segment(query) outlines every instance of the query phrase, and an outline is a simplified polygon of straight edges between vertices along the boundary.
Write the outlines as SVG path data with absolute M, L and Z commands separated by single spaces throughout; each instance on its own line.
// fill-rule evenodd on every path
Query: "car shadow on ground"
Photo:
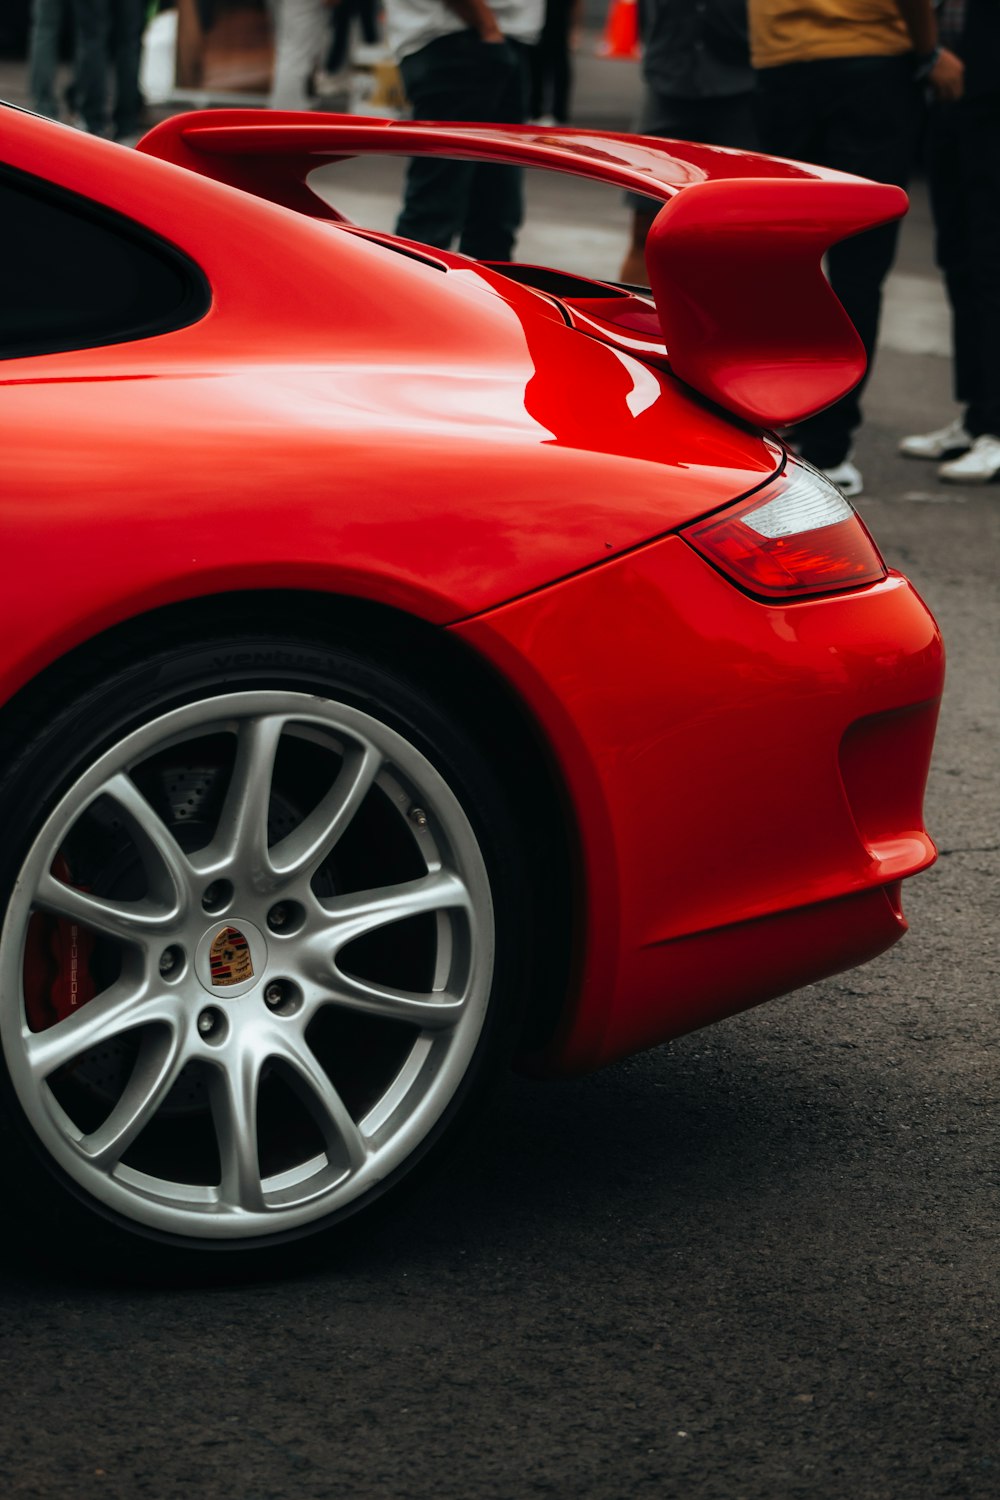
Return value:
M 293 1278 L 392 1278 L 411 1267 L 417 1275 L 463 1260 L 501 1259 L 524 1267 L 536 1256 L 626 1254 L 655 1248 L 688 1259 L 703 1254 L 740 1219 L 749 1245 L 775 1245 L 792 1224 L 811 1235 L 835 1231 L 838 1215 L 862 1193 L 876 1201 L 884 1174 L 905 1175 L 909 1124 L 934 1113 L 917 1086 L 895 1072 L 888 1092 L 884 1073 L 856 1042 L 796 1029 L 795 1017 L 808 1018 L 799 995 L 783 1025 L 778 1006 L 692 1036 L 580 1079 L 539 1082 L 512 1077 L 482 1128 L 447 1172 L 392 1216 L 341 1236 L 337 1243 L 302 1241 L 262 1256 L 144 1256 L 138 1249 L 128 1267 L 75 1256 L 68 1270 L 62 1242 L 52 1258 L 15 1240 L 0 1249 L 0 1268 L 12 1281 L 147 1287 L 226 1287 Z

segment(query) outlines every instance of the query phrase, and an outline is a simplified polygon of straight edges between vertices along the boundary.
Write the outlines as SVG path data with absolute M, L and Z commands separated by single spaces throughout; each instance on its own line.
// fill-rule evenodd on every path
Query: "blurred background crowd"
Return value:
M 581 47 L 615 61 L 640 59 L 631 128 L 638 133 L 729 148 L 753 149 L 905 186 L 919 162 L 927 174 L 941 268 L 953 319 L 955 392 L 962 413 L 939 428 L 903 439 L 904 455 L 937 463 L 939 478 L 952 483 L 985 483 L 1000 475 L 1000 0 L 2 0 L 0 51 L 26 57 L 29 102 L 38 112 L 132 145 L 160 112 L 191 105 L 226 104 L 536 126 L 548 130 L 590 120 L 586 90 L 574 74 Z M 425 157 L 409 163 L 395 230 L 406 238 L 488 260 L 512 260 L 524 214 L 521 169 Z M 828 255 L 827 273 L 873 361 L 884 285 L 896 251 L 897 224 L 843 241 Z M 796 428 L 794 445 L 850 497 L 864 486 L 852 454 L 860 419 L 862 388 Z M 620 280 L 645 286 L 644 244 L 658 205 L 630 194 Z

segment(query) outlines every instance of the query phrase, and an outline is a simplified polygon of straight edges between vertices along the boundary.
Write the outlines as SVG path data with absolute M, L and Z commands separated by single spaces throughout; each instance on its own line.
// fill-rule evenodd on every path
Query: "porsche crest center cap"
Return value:
M 198 978 L 204 989 L 220 1000 L 237 997 L 255 986 L 263 976 L 267 958 L 267 945 L 263 935 L 254 925 L 237 916 L 232 922 L 208 928 L 198 946 L 195 963 Z
M 210 973 L 212 985 L 216 987 L 229 987 L 253 977 L 254 971 L 251 951 L 245 935 L 236 927 L 226 926 L 220 930 L 211 943 L 209 954 Z

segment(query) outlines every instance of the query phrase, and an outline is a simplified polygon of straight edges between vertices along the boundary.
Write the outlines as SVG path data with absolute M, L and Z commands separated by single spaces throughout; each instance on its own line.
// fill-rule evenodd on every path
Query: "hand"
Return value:
M 941 48 L 939 57 L 934 67 L 927 76 L 927 82 L 936 100 L 944 102 L 954 102 L 960 99 L 964 92 L 964 64 L 958 56 L 946 48 Z
M 486 0 L 444 0 L 445 5 L 468 27 L 474 30 L 482 42 L 489 44 L 502 44 L 505 39 L 494 14 Z

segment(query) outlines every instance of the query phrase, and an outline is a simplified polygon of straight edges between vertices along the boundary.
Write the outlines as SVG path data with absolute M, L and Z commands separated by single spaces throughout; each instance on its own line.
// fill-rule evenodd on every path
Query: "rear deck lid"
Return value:
M 908 202 L 902 190 L 844 174 L 752 153 L 606 132 L 471 124 L 412 123 L 333 115 L 221 110 L 194 113 L 162 122 L 140 142 L 139 149 L 315 217 L 344 221 L 342 216 L 308 187 L 307 176 L 321 164 L 365 154 L 425 155 L 499 161 L 569 173 L 639 192 L 663 204 L 647 240 L 647 266 L 663 343 L 673 372 L 693 389 L 753 424 L 787 425 L 825 407 L 851 389 L 865 371 L 865 354 L 859 338 L 822 272 L 822 256 L 832 244 L 903 215 Z

